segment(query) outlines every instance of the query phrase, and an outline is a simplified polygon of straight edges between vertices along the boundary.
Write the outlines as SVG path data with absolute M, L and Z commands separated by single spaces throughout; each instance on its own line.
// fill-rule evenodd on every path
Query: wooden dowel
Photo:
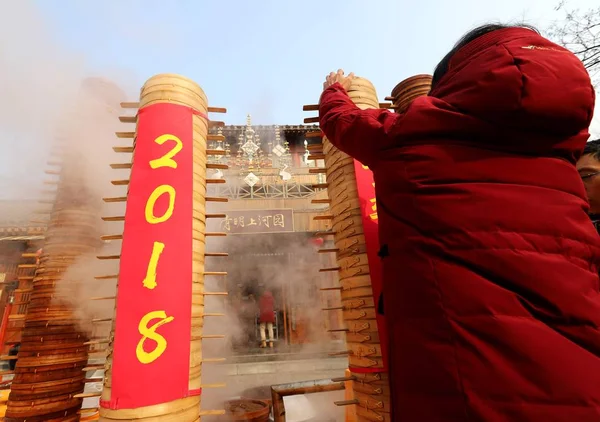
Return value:
M 224 383 L 220 383 L 216 384 L 208 384 L 202 385 L 199 387 L 203 389 L 206 388 L 225 388 L 226 386 L 226 384 Z
M 332 378 L 332 381 L 335 382 L 340 382 L 353 381 L 357 379 L 355 376 L 350 376 L 348 377 Z
M 103 198 L 103 201 L 107 203 L 125 202 L 127 201 L 127 197 L 126 196 L 124 197 L 113 197 Z
M 102 394 L 102 392 L 94 392 L 90 393 L 81 393 L 73 395 L 73 398 L 89 398 L 100 397 Z
M 205 257 L 227 257 L 230 255 L 227 253 L 205 253 Z
M 119 121 L 123 123 L 136 123 L 137 121 L 137 116 L 119 116 Z
M 132 146 L 115 146 L 117 147 L 113 147 L 114 152 L 121 153 L 131 153 L 134 151 L 134 147 Z
M 103 339 L 101 339 L 91 340 L 84 343 L 84 345 L 92 345 L 105 344 L 110 342 L 111 341 L 107 338 Z
M 116 296 L 104 296 L 102 297 L 92 297 L 88 299 L 94 301 L 103 300 L 115 300 L 116 298 Z
M 208 135 L 207 136 L 207 140 L 212 141 L 225 141 L 225 139 L 226 139 L 224 135 L 220 135 L 210 134 Z
M 116 234 L 112 235 L 103 235 L 99 238 L 104 241 L 113 240 L 122 240 L 123 238 L 123 234 Z M 118 221 L 120 220 L 115 220 Z
M 205 217 L 208 218 L 226 218 L 226 214 L 206 214 Z
M 334 253 L 339 252 L 339 249 L 335 248 L 332 248 L 328 249 L 322 249 L 318 250 L 318 253 Z
M 307 132 L 305 135 L 306 138 L 317 138 L 315 137 L 321 138 L 324 136 L 322 131 L 316 131 L 314 132 Z
M 206 179 L 206 183 L 211 184 L 225 184 L 226 182 L 226 180 L 222 179 Z
M 318 290 L 323 291 L 327 291 L 342 290 L 342 289 L 341 285 L 340 287 L 333 287 L 321 288 Z
M 83 368 L 82 371 L 86 372 L 98 370 L 102 370 L 106 367 L 105 366 L 104 364 L 92 364 Z
M 217 155 L 222 156 L 226 155 L 226 151 L 222 150 L 211 149 L 207 149 L 206 152 L 207 155 Z
M 304 118 L 304 122 L 305 124 L 314 123 L 318 123 L 320 119 L 319 119 L 318 115 L 317 117 L 314 117 Z
M 319 109 L 319 105 L 317 104 L 313 104 L 309 105 L 304 105 L 303 107 L 303 111 L 318 111 Z
M 331 267 L 329 268 L 323 268 L 319 269 L 319 272 L 336 272 L 341 270 L 341 267 Z
M 113 163 L 115 164 L 110 164 L 110 167 L 113 169 L 131 169 L 132 167 L 132 163 Z
M 124 139 L 134 139 L 135 135 L 135 132 L 115 132 L 117 138 Z
M 92 318 L 92 323 L 110 322 L 114 319 L 111 318 L 94 318 L 93 320 Z
M 327 204 L 331 203 L 331 200 L 329 199 L 315 199 L 311 200 L 311 203 L 316 204 Z
M 220 203 L 228 202 L 228 198 L 220 197 L 207 197 L 204 199 L 208 202 L 222 202 Z
M 129 184 L 129 180 L 114 180 L 110 183 L 116 186 L 120 186 L 127 185 Z
M 333 403 L 337 406 L 343 406 L 356 405 L 361 403 L 358 400 L 354 399 L 353 400 L 337 401 Z
M 320 220 L 332 220 L 333 218 L 333 216 L 331 215 L 324 215 L 320 216 L 317 216 L 313 217 L 313 220 L 317 221 Z
M 227 236 L 227 233 L 223 232 L 206 232 L 205 235 L 207 237 L 222 237 Z
M 108 222 L 118 222 L 123 221 L 125 220 L 125 216 L 114 216 L 110 217 L 102 217 L 102 220 Z
M 208 276 L 225 276 L 229 273 L 225 272 L 215 271 L 207 271 L 203 273 L 205 274 L 203 275 Z
M 325 168 L 310 168 L 309 170 L 309 174 L 325 174 L 327 171 L 327 169 Z
M 111 275 L 95 276 L 94 279 L 97 280 L 103 280 L 118 279 L 118 274 L 113 274 Z
M 220 169 L 225 170 L 229 169 L 229 166 L 225 164 L 211 163 L 207 163 L 206 166 L 207 169 Z
M 222 107 L 207 107 L 207 111 L 211 113 L 227 113 L 227 109 Z
M 330 353 L 327 355 L 331 356 L 343 356 L 352 354 L 352 351 L 348 350 L 346 351 L 345 351 Z
M 101 260 L 105 260 L 120 259 L 120 255 L 105 255 L 103 256 L 97 256 L 96 258 Z

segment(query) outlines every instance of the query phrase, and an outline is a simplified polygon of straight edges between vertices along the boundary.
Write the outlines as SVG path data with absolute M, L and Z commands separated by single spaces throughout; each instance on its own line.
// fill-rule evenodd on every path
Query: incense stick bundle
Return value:
M 367 255 L 360 202 L 357 186 L 353 159 L 335 147 L 324 136 L 323 147 L 330 203 L 330 212 L 333 217 L 332 224 L 341 287 L 342 313 L 347 328 L 346 337 L 350 368 L 383 368 L 383 361 L 376 318 L 376 309 L 374 301 Z M 389 385 L 386 372 L 378 372 L 366 377 L 361 375 L 351 382 L 355 400 L 351 404 L 356 406 L 357 421 L 390 421 L 390 402 Z M 367 79 L 355 78 L 347 93 L 357 106 L 363 109 L 380 108 L 375 88 Z M 368 389 L 363 386 L 366 381 L 378 387 Z
M 208 110 L 206 97 L 202 89 L 194 82 L 181 76 L 172 74 L 160 74 L 149 79 L 142 87 L 139 108 L 159 103 L 180 104 L 191 108 L 202 115 L 193 115 L 193 228 L 192 257 L 193 261 L 192 294 L 192 302 L 186 305 L 191 307 L 192 326 L 189 371 L 189 390 L 201 389 L 202 337 L 204 313 L 204 270 L 206 219 L 206 176 L 208 123 L 206 116 Z M 100 407 L 100 421 L 136 420 L 192 422 L 199 421 L 201 395 L 195 395 L 166 403 L 132 409 L 123 409 L 113 410 Z M 109 346 L 102 400 L 110 401 L 111 397 L 113 344 L 110 342 Z M 114 321 L 113 323 L 111 339 L 114 335 Z
M 23 421 L 78 421 L 82 399 L 75 396 L 83 392 L 85 384 L 85 374 L 82 370 L 88 362 L 88 349 L 86 335 L 82 330 L 72 305 L 64 299 L 78 297 L 83 282 L 78 275 L 68 271 L 78 259 L 93 254 L 99 247 L 100 199 L 83 179 L 85 156 L 76 146 L 81 134 L 69 126 L 72 121 L 65 124 L 68 131 L 66 140 L 73 144 L 65 143 L 60 151 L 60 168 L 52 173 L 58 176 L 56 196 L 53 201 L 42 255 L 34 277 L 30 301 L 26 312 L 21 344 L 5 420 L 10 422 Z M 72 117 L 76 119 L 91 118 L 86 113 L 96 115 L 98 109 L 110 112 L 119 102 L 112 97 L 122 95 L 121 91 L 112 83 L 96 78 L 91 78 L 83 81 L 81 102 L 74 105 L 75 112 Z M 91 107 L 89 99 L 101 105 Z
M 424 74 L 420 74 L 406 79 L 396 85 L 392 91 L 391 96 L 386 98 L 387 99 L 392 100 L 397 113 L 403 113 L 415 99 L 428 94 L 431 88 L 432 76 Z

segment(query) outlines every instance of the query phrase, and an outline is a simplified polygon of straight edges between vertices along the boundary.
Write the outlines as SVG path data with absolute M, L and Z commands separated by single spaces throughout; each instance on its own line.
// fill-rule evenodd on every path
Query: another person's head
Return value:
M 596 139 L 588 142 L 585 147 L 583 154 L 577 162 L 577 169 L 584 183 L 584 184 L 590 205 L 590 214 L 600 214 L 600 139 Z

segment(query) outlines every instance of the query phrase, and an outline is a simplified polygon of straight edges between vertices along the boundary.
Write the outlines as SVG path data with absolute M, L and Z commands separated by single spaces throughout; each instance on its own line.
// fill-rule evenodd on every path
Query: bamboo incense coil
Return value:
M 192 301 L 189 305 L 192 310 L 192 326 L 189 371 L 189 391 L 201 388 L 202 345 L 201 340 L 204 323 L 204 271 L 206 224 L 206 181 L 208 122 L 203 116 L 193 114 L 193 184 L 192 205 L 193 209 L 192 234 Z M 191 80 L 175 74 L 159 74 L 147 80 L 141 90 L 139 108 L 160 103 L 178 104 L 191 108 L 205 116 L 208 111 L 207 98 L 201 87 Z M 123 409 L 113 410 L 101 407 L 99 411 L 101 421 L 133 420 L 158 422 L 194 422 L 199 420 L 201 396 L 197 395 L 165 403 L 133 409 Z M 104 385 L 101 400 L 111 401 L 113 343 L 109 343 L 108 347 Z M 110 331 L 114 337 L 114 320 Z M 135 158 L 135 145 L 133 153 Z
M 6 421 L 78 421 L 82 399 L 75 396 L 83 392 L 85 384 L 85 373 L 81 371 L 88 363 L 89 347 L 85 345 L 87 335 L 82 332 L 79 323 L 70 303 L 78 294 L 82 281 L 79 275 L 69 273 L 69 269 L 83 255 L 92 254 L 100 246 L 98 226 L 101 201 L 82 181 L 85 161 L 76 148 L 67 146 L 68 142 L 79 141 L 69 125 L 68 134 L 63 147 L 54 150 L 55 155 L 59 156 L 60 167 L 50 172 L 57 175 L 55 196 L 53 201 L 43 201 L 53 205 L 48 212 L 49 219 L 42 253 L 32 281 L 32 289 L 23 328 L 21 344 L 6 413 Z M 96 78 L 83 80 L 79 99 L 74 105 L 74 115 L 65 116 L 68 125 L 87 113 L 98 117 L 96 109 L 108 110 L 118 105 L 117 97 L 122 96 L 120 89 L 109 81 Z
M 431 89 L 432 77 L 431 75 L 421 74 L 406 79 L 395 86 L 391 94 L 392 100 L 397 113 L 403 113 L 416 98 L 427 95 Z
M 325 136 L 323 142 L 323 151 L 328 185 L 327 190 L 330 201 L 329 213 L 333 215 L 332 226 L 337 260 L 342 308 L 341 312 L 347 329 L 346 340 L 350 366 L 360 368 L 383 368 L 383 360 L 376 318 L 376 306 L 373 296 L 361 210 L 353 159 L 335 147 Z M 352 381 L 353 396 L 357 401 L 351 406 L 356 407 L 357 421 L 390 421 L 390 399 L 387 373 L 378 372 L 374 374 L 377 379 L 377 388 L 364 389 L 358 381 Z M 347 93 L 360 109 L 380 108 L 375 88 L 367 79 L 355 78 Z

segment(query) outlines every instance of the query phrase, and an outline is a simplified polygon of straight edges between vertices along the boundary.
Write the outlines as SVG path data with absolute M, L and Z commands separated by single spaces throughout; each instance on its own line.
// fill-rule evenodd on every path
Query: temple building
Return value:
M 227 269 L 226 286 L 230 308 L 237 310 L 239 329 L 233 337 L 233 348 L 236 353 L 253 353 L 259 344 L 258 321 L 258 305 L 261 295 L 268 290 L 275 297 L 275 351 L 292 351 L 301 349 L 305 344 L 318 344 L 322 346 L 337 339 L 338 335 L 331 332 L 340 326 L 339 313 L 332 311 L 330 317 L 320 309 L 336 305 L 332 301 L 337 296 L 320 289 L 334 284 L 333 275 L 319 272 L 319 268 L 335 266 L 328 254 L 319 254 L 318 250 L 327 240 L 318 233 L 328 229 L 329 221 L 317 219 L 327 210 L 327 195 L 323 185 L 325 176 L 309 156 L 309 144 L 321 139 L 309 136 L 320 131 L 318 127 L 309 125 L 253 126 L 249 115 L 246 125 L 217 128 L 213 134 L 224 135 L 208 145 L 209 150 L 223 150 L 223 155 L 212 156 L 212 162 L 227 164 L 228 170 L 214 170 L 206 176 L 215 181 L 221 179 L 228 183 L 212 183 L 208 185 L 208 197 L 228 197 L 229 203 L 215 206 L 215 210 L 224 212 L 227 217 L 208 229 L 228 234 L 222 241 L 229 255 Z

